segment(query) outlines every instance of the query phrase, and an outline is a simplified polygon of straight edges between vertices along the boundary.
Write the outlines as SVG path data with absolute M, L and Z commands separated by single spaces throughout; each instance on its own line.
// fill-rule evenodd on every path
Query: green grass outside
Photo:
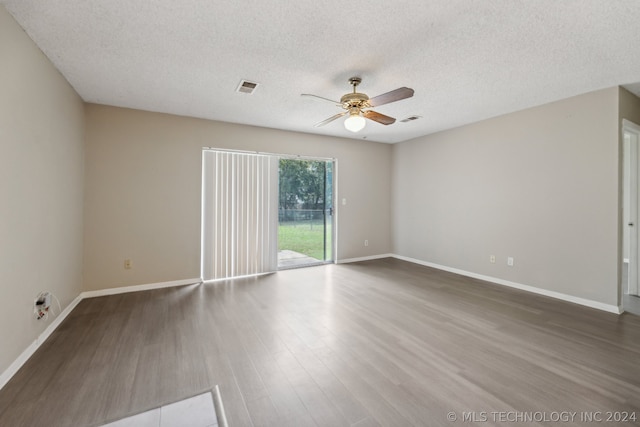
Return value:
M 322 221 L 299 221 L 295 222 L 280 222 L 278 229 L 278 250 L 289 250 L 304 254 L 319 260 L 324 260 L 323 247 L 323 225 Z M 331 225 L 327 223 L 327 259 L 332 259 L 331 248 Z

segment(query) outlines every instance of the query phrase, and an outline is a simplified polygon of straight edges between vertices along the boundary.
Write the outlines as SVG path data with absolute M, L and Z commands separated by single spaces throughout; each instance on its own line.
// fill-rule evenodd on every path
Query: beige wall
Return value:
M 336 158 L 338 162 L 338 197 L 347 199 L 346 207 L 339 204 L 338 257 L 343 259 L 388 253 L 391 249 L 390 218 L 391 145 L 304 134 L 96 105 L 86 105 L 86 139 L 84 288 L 90 290 L 195 278 L 200 276 L 200 234 L 201 148 L 212 147 Z M 129 271 L 122 268 L 125 257 L 132 260 L 133 268 Z M 364 239 L 369 239 L 369 247 L 364 247 Z
M 412 258 L 612 305 L 618 305 L 618 116 L 618 88 L 610 88 L 394 145 L 393 221 L 394 253 Z M 509 268 L 505 262 L 508 256 L 514 257 L 515 265 Z M 488 262 L 491 254 L 497 257 L 495 265 Z
M 53 319 L 36 321 L 33 314 L 33 301 L 39 292 L 45 290 L 53 292 L 59 299 L 64 309 L 81 292 L 82 249 L 83 145 L 83 104 L 75 92 L 7 12 L 0 6 L 0 117 L 0 273 L 0 373 L 4 372 L 10 365 L 38 336 Z

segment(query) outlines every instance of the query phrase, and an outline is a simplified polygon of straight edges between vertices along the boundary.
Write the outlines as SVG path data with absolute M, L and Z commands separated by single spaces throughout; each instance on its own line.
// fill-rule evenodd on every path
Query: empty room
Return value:
M 362 2 L 314 1 L 92 1 L 0 0 L 0 426 L 189 426 L 455 426 L 640 425 L 640 55 L 640 4 L 634 0 L 448 1 Z

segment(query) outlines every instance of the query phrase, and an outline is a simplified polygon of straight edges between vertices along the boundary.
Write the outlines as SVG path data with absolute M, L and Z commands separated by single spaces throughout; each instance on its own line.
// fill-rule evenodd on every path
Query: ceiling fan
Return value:
M 384 125 L 389 125 L 394 123 L 397 119 L 376 112 L 369 109 L 371 108 L 412 97 L 414 94 L 414 90 L 406 87 L 402 87 L 392 91 L 370 98 L 366 94 L 357 92 L 356 89 L 362 80 L 360 77 L 350 77 L 349 82 L 353 87 L 353 92 L 343 95 L 339 102 L 315 95 L 309 94 L 302 94 L 302 96 L 312 97 L 330 102 L 347 110 L 337 114 L 316 124 L 315 127 L 320 127 L 348 114 L 350 116 L 344 121 L 345 128 L 353 132 L 357 132 L 364 128 L 366 122 L 365 118 L 375 121 Z

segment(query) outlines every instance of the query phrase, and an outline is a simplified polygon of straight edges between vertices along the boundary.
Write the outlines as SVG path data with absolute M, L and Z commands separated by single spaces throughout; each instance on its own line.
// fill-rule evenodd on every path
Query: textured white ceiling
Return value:
M 275 128 L 387 142 L 397 142 L 598 89 L 640 82 L 640 2 L 636 0 L 429 0 L 386 1 L 250 0 L 0 0 L 86 102 L 90 102 Z M 353 75 L 364 78 L 359 90 L 373 96 L 404 86 L 415 89 L 415 97 L 376 108 L 378 112 L 401 119 L 416 114 L 423 119 L 385 126 L 369 121 L 362 132 L 352 135 L 339 120 L 319 129 L 312 125 L 340 111 L 330 104 L 299 96 L 305 92 L 337 100 L 350 89 L 347 79 Z M 235 92 L 242 78 L 261 83 L 253 95 Z M 628 87 L 640 94 L 640 85 Z

